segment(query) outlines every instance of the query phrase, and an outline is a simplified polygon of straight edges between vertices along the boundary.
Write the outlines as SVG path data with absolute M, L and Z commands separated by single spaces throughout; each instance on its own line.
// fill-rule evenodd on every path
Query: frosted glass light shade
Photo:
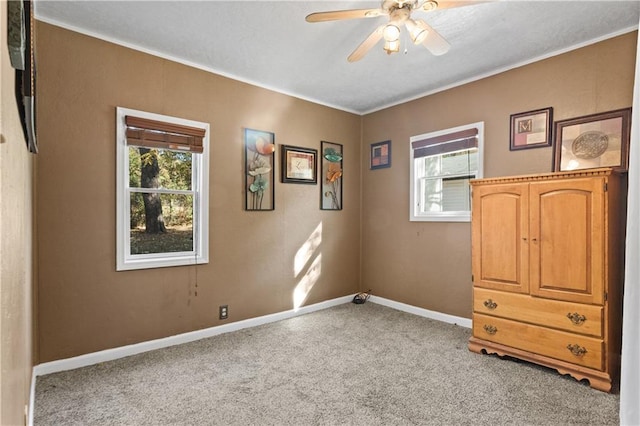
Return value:
M 396 25 L 392 24 L 389 24 L 384 27 L 383 32 L 383 36 L 386 42 L 391 42 L 399 40 L 400 33 L 400 29 Z
M 418 45 L 422 43 L 426 38 L 428 36 L 429 32 L 424 22 L 420 20 L 416 22 L 410 19 L 406 20 L 406 26 L 412 40 L 414 44 Z

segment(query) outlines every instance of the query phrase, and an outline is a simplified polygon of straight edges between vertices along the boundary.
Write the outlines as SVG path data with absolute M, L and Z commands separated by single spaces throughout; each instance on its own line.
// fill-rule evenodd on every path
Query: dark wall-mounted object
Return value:
M 15 84 L 15 94 L 23 131 L 28 149 L 33 153 L 37 153 L 36 128 L 36 75 L 35 52 L 35 23 L 33 11 L 33 2 L 29 0 L 9 0 L 7 4 L 8 16 L 7 23 L 8 41 L 7 41 L 11 64 L 16 69 Z

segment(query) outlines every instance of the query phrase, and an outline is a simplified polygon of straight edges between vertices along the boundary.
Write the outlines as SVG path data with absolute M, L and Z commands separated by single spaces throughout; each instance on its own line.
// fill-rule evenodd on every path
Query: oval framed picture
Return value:
M 626 108 L 556 122 L 553 171 L 566 171 L 608 167 L 625 172 L 628 168 L 628 158 L 630 138 L 631 108 Z

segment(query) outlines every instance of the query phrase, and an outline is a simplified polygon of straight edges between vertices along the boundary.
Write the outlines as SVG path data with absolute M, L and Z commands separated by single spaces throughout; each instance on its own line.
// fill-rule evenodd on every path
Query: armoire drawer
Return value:
M 474 337 L 498 343 L 519 349 L 547 356 L 598 370 L 603 370 L 603 340 L 546 328 L 490 316 L 473 313 L 473 333 Z
M 520 321 L 543 326 L 596 337 L 603 337 L 603 306 L 587 305 L 576 303 L 553 300 L 512 293 L 484 289 L 475 287 L 474 292 L 474 312 Z

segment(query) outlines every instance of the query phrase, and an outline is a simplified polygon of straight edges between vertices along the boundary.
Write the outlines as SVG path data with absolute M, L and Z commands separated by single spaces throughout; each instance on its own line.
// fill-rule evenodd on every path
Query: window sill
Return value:
M 437 214 L 433 214 L 416 216 L 412 215 L 410 218 L 410 222 L 471 222 L 471 216 L 470 212 L 446 212 L 448 213 Z
M 208 264 L 208 257 L 198 256 L 200 257 L 188 256 L 174 256 L 172 257 L 151 258 L 137 259 L 130 259 L 124 260 L 118 259 L 117 267 L 117 271 L 148 269 L 165 267 L 186 266 L 200 264 Z

